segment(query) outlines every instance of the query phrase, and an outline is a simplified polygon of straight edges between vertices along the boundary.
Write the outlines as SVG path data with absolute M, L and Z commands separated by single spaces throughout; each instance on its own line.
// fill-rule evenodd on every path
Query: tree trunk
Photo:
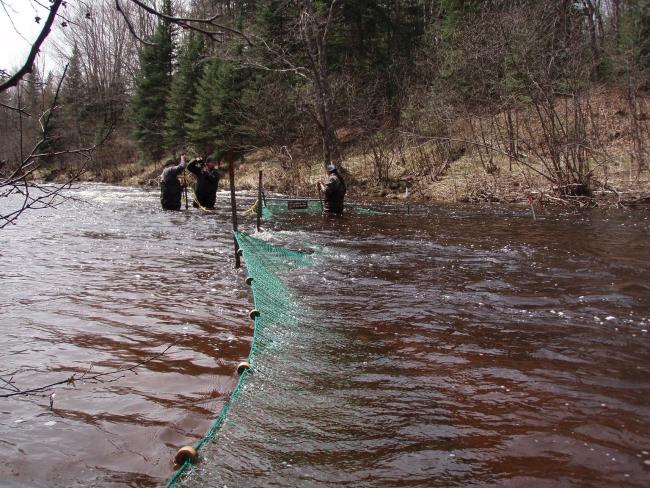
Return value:
M 329 78 L 327 54 L 327 33 L 331 20 L 331 15 L 325 20 L 317 18 L 311 1 L 304 1 L 300 24 L 301 34 L 307 50 L 309 65 L 313 81 L 313 91 L 314 101 L 322 138 L 324 162 L 325 167 L 331 163 L 339 163 L 341 159 L 338 139 L 336 135 L 334 117 L 334 99 Z M 336 0 L 332 4 L 333 9 Z

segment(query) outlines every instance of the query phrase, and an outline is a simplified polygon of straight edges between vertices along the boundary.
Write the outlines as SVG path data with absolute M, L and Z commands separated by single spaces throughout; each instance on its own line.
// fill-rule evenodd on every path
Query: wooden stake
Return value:
M 318 192 L 320 205 L 321 209 L 321 214 L 324 214 L 324 207 L 322 195 L 321 189 L 320 185 L 317 185 Z
M 229 166 L 229 176 L 231 195 L 232 217 L 232 222 L 233 232 L 238 232 L 236 197 L 235 192 L 235 174 L 234 163 L 232 155 L 232 149 L 227 149 L 227 159 Z M 241 267 L 239 252 L 239 248 L 237 240 L 234 234 L 233 235 L 235 250 L 235 268 L 237 269 Z
M 407 204 L 407 215 L 410 215 L 410 198 L 409 189 L 407 185 L 406 188 L 405 193 L 405 197 Z
M 257 205 L 257 231 L 259 232 L 261 227 L 262 207 L 262 190 L 263 176 L 263 172 L 261 169 L 259 172 L 258 194 Z

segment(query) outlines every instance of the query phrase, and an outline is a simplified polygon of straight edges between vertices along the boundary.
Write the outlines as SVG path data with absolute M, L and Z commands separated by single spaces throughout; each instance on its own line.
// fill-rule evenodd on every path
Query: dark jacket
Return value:
M 217 169 L 208 170 L 200 167 L 197 161 L 192 161 L 188 166 L 188 170 L 196 176 L 197 180 L 194 188 L 194 192 L 197 203 L 203 207 L 210 209 L 214 208 L 216 200 L 216 194 L 221 174 Z
M 344 207 L 344 199 L 346 192 L 346 186 L 341 176 L 337 173 L 330 173 L 327 180 L 324 185 L 324 212 L 328 214 L 335 214 L 339 215 L 343 213 Z
M 179 165 L 165 168 L 162 173 L 160 178 L 161 196 L 161 204 L 163 209 L 168 210 L 180 210 L 183 187 L 177 177 L 185 170 L 185 163 L 181 162 Z

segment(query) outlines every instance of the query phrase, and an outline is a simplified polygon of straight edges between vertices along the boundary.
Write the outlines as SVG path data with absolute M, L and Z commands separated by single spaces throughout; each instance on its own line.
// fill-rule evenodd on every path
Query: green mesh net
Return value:
M 254 332 L 248 359 L 251 369 L 243 371 L 234 390 L 205 436 L 194 445 L 198 453 L 205 443 L 212 441 L 225 420 L 229 410 L 242 391 L 247 378 L 256 368 L 256 361 L 262 351 L 267 351 L 274 347 L 274 332 L 279 327 L 285 328 L 292 326 L 299 314 L 298 302 L 279 276 L 282 271 L 312 264 L 312 258 L 304 253 L 268 243 L 242 232 L 235 232 L 234 235 L 241 250 L 248 273 L 252 291 L 254 307 L 260 313 L 254 319 Z M 167 484 L 168 488 L 177 485 L 187 471 L 191 469 L 191 463 L 187 460 L 175 473 Z
M 299 251 L 291 250 L 255 238 L 243 232 L 234 232 L 239 247 L 243 252 L 243 259 L 249 275 L 255 310 L 260 313 L 254 319 L 254 332 L 248 359 L 251 368 L 243 371 L 235 388 L 208 431 L 194 446 L 198 453 L 207 442 L 217 441 L 217 434 L 226 420 L 229 411 L 246 389 L 247 379 L 257 370 L 264 367 L 258 361 L 269 357 L 266 353 L 274 353 L 273 349 L 282 342 L 277 338 L 298 324 L 299 317 L 304 315 L 304 310 L 300 309 L 300 302 L 282 280 L 282 274 L 291 269 L 310 265 L 314 262 L 310 256 Z M 321 214 L 322 208 L 319 200 L 309 199 L 266 199 L 262 208 L 262 218 L 269 220 L 278 215 L 289 213 Z M 167 484 L 168 488 L 192 481 L 185 474 L 195 472 L 189 459 L 177 470 Z M 367 215 L 378 215 L 383 213 L 355 205 L 346 205 L 346 212 Z M 255 211 L 255 204 L 248 212 Z
M 276 215 L 291 213 L 322 214 L 322 210 L 321 201 L 310 199 L 272 199 L 274 200 L 266 199 L 262 208 L 262 217 L 266 220 L 271 220 Z M 352 204 L 345 206 L 345 212 L 363 215 L 380 215 L 384 212 L 377 211 Z

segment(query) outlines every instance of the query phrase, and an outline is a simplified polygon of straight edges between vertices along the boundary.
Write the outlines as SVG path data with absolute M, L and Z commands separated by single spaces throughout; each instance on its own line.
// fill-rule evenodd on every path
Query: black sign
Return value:
M 287 203 L 289 211 L 290 210 L 301 209 L 307 209 L 308 207 L 308 201 L 306 200 L 291 200 L 287 201 Z

